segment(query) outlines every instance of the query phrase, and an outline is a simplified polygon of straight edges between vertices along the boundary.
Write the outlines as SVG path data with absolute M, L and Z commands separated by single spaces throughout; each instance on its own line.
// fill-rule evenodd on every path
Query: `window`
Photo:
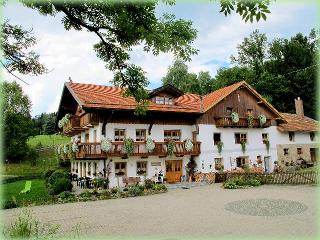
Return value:
M 269 140 L 268 137 L 268 133 L 262 133 L 262 142 L 265 143 L 267 143 L 265 142 Z
M 315 133 L 314 132 L 310 132 L 310 140 L 313 141 L 314 141 L 315 137 Z
M 289 153 L 289 149 L 288 148 L 284 148 L 284 155 L 288 155 Z
M 226 110 L 227 115 L 231 115 L 232 111 L 233 113 L 233 108 L 229 107 L 227 107 Z
M 243 142 L 247 143 L 247 134 L 245 133 L 235 133 L 235 143 L 237 144 L 241 144 L 239 143 Z
M 122 176 L 126 175 L 126 162 L 115 162 L 115 176 Z
M 295 133 L 293 132 L 289 132 L 289 141 L 294 141 Z
M 89 133 L 86 133 L 85 136 L 85 142 L 88 143 L 89 143 Z
M 115 141 L 124 141 L 125 135 L 125 129 L 115 129 L 115 133 L 114 138 Z
M 214 133 L 214 145 L 217 145 L 219 141 L 220 143 L 221 141 L 221 133 Z
M 247 109 L 247 114 L 253 114 L 253 109 Z
M 172 140 L 176 141 L 180 141 L 181 133 L 181 131 L 179 130 L 164 130 L 164 140 L 167 141 Z
M 161 97 L 157 96 L 156 98 L 155 96 L 155 103 L 158 104 L 164 104 L 171 105 L 175 102 L 173 102 L 173 98 L 169 97 Z
M 215 164 L 215 170 L 223 170 L 224 168 L 223 162 L 223 158 L 214 158 Z
M 239 157 L 237 158 L 236 159 L 236 166 L 240 168 L 243 168 L 244 164 L 248 164 L 248 159 L 243 157 Z
M 140 161 L 142 162 L 137 162 L 137 175 L 143 175 L 147 173 L 147 161 Z
M 301 155 L 302 153 L 302 148 L 297 148 L 297 154 Z
M 136 141 L 145 141 L 146 139 L 146 130 L 144 129 L 136 129 Z

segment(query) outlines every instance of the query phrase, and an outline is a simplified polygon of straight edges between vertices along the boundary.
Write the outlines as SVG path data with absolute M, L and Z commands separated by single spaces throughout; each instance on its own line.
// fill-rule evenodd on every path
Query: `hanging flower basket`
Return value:
M 102 138 L 101 141 L 101 150 L 105 152 L 107 152 L 111 150 L 112 146 L 112 144 L 111 139 Z
M 62 119 L 58 121 L 58 126 L 59 128 L 63 128 L 68 122 L 70 117 L 71 117 L 71 113 L 70 115 L 69 113 L 65 115 Z
M 68 154 L 69 152 L 69 146 L 70 145 L 66 144 L 63 146 L 63 150 L 64 154 Z
M 264 114 L 260 114 L 258 117 L 260 124 L 261 127 L 263 127 L 263 126 L 266 122 L 266 116 Z
M 146 141 L 146 149 L 148 152 L 152 152 L 154 150 L 155 146 L 155 145 L 154 141 L 150 138 L 149 137 Z
M 251 128 L 253 127 L 254 117 L 252 114 L 248 114 L 247 119 L 248 123 L 248 127 Z
M 75 142 L 73 142 L 72 145 L 72 152 L 75 153 L 79 151 L 78 144 Z
M 131 138 L 126 138 L 124 141 L 124 151 L 127 155 L 128 156 L 132 155 L 134 151 L 134 140 Z
M 170 140 L 169 142 L 168 140 L 167 147 L 167 155 L 171 156 L 172 154 L 173 156 L 175 146 L 176 144 L 174 140 Z
M 234 112 L 232 112 L 230 116 L 231 116 L 231 120 L 233 124 L 234 122 L 234 124 L 239 122 L 239 117 L 238 113 Z
M 193 144 L 191 140 L 192 139 L 186 139 L 185 142 L 184 146 L 185 146 L 186 151 L 191 151 L 193 148 Z

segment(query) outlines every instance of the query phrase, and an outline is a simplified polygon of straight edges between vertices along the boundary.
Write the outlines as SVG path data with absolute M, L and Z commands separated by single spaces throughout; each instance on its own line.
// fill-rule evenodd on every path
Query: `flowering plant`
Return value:
M 134 140 L 131 138 L 127 138 L 125 139 L 124 140 L 124 149 L 125 153 L 129 156 L 133 154 L 134 150 Z
M 234 112 L 232 112 L 230 116 L 231 116 L 232 123 L 238 123 L 239 121 L 239 117 L 238 113 Z
M 58 121 L 58 126 L 59 128 L 63 128 L 63 126 L 64 126 L 68 123 L 70 116 L 71 118 L 71 113 L 70 115 L 69 113 L 65 115 L 62 119 Z
M 63 150 L 64 154 L 67 154 L 69 151 L 69 146 L 70 145 L 66 144 L 63 146 Z
M 101 150 L 105 152 L 107 152 L 111 150 L 112 146 L 112 144 L 111 139 L 102 138 L 101 141 Z
M 252 128 L 253 126 L 254 117 L 253 114 L 249 113 L 247 117 L 248 125 L 249 128 Z
M 155 145 L 154 141 L 150 138 L 149 137 L 146 141 L 146 150 L 148 150 L 150 152 L 154 150 L 155 146 Z
M 191 140 L 192 139 L 187 139 L 186 138 L 185 142 L 184 146 L 185 144 L 185 148 L 187 151 L 191 151 L 193 148 L 193 144 Z
M 79 151 L 79 150 L 78 146 L 76 142 L 73 142 L 71 148 L 72 148 L 72 152 L 74 152 L 74 153 Z
M 263 126 L 266 122 L 266 116 L 264 114 L 260 114 L 258 117 L 258 118 L 260 122 L 260 126 L 263 127 Z
M 170 140 L 169 142 L 168 140 L 167 147 L 167 153 L 169 156 L 173 155 L 175 146 L 176 144 L 174 140 Z

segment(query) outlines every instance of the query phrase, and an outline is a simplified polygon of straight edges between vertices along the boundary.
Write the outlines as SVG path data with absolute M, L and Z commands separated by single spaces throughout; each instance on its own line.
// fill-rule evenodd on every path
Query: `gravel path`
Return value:
M 56 205 L 31 207 L 34 214 L 44 223 L 51 223 L 60 224 L 62 232 L 70 232 L 75 225 L 80 224 L 82 234 L 115 235 L 160 235 L 167 239 L 175 239 L 184 235 L 197 237 L 201 236 L 259 236 L 263 237 L 272 236 L 282 237 L 287 236 L 294 236 L 302 239 L 315 236 L 316 232 L 316 186 L 285 186 L 267 185 L 255 188 L 228 190 L 222 189 L 220 183 L 208 186 L 198 187 L 187 189 L 171 189 L 168 193 L 142 197 L 107 200 L 92 202 L 85 202 Z M 231 202 L 238 202 L 247 207 L 249 203 L 254 207 L 273 205 L 272 201 L 287 204 L 294 201 L 297 206 L 303 206 L 303 212 L 298 209 L 296 213 L 291 209 L 289 214 L 270 214 L 258 215 L 246 214 L 245 210 L 237 211 L 239 205 L 233 206 L 236 211 L 229 211 Z M 21 209 L 1 210 L 7 224 L 15 218 Z

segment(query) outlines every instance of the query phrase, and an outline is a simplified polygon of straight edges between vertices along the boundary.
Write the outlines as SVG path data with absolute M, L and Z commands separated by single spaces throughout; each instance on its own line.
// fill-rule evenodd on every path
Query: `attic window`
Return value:
M 156 98 L 155 96 L 155 103 L 157 104 L 161 104 L 172 105 L 173 103 L 173 98 L 169 97 L 161 97 L 157 96 Z

